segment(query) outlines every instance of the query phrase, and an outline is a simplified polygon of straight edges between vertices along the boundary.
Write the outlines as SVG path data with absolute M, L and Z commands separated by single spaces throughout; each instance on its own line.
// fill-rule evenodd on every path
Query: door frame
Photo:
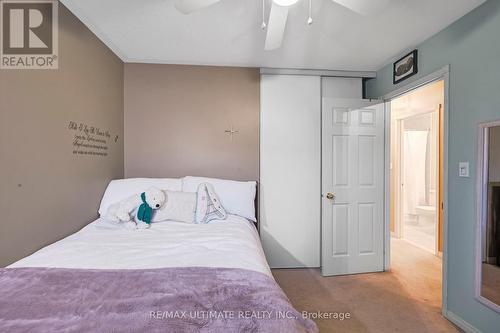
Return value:
M 447 267 L 448 257 L 448 185 L 449 163 L 448 155 L 449 149 L 449 117 L 450 109 L 449 86 L 450 66 L 446 65 L 440 69 L 423 77 L 394 90 L 382 96 L 382 98 L 385 102 L 385 120 L 386 124 L 385 143 L 385 180 L 386 188 L 390 189 L 390 121 L 391 117 L 390 102 L 394 99 L 428 84 L 442 80 L 444 81 L 443 135 L 443 186 L 442 190 L 443 204 L 443 226 L 442 265 L 442 314 L 448 318 L 447 307 L 447 275 L 448 271 Z M 387 272 L 390 268 L 390 191 L 386 191 L 385 196 L 385 227 L 384 248 L 385 252 L 384 257 L 384 268 Z

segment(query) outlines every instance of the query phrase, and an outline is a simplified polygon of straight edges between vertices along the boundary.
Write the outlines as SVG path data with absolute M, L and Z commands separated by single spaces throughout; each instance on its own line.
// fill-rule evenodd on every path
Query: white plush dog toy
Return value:
M 108 209 L 105 218 L 109 221 L 115 223 L 123 222 L 127 228 L 138 228 L 142 229 L 147 228 L 150 226 L 153 211 L 162 207 L 166 200 L 165 192 L 155 187 L 152 187 L 140 194 L 132 196 L 120 202 L 111 205 Z M 134 216 L 133 221 L 131 215 L 131 214 L 135 212 Z

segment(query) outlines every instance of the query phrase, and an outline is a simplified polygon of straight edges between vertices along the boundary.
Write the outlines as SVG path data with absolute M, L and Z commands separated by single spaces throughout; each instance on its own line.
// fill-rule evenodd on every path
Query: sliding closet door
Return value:
M 260 177 L 260 221 L 262 242 L 270 266 L 274 268 L 307 267 L 320 267 L 320 189 L 321 177 L 320 170 L 321 136 L 320 132 L 321 120 L 321 78 L 310 76 L 276 75 L 261 75 Z

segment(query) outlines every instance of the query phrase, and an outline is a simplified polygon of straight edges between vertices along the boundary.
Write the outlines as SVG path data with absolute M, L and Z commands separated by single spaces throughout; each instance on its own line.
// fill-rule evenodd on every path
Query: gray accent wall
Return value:
M 187 175 L 214 177 L 238 180 L 259 180 L 259 121 L 260 99 L 260 79 L 259 68 L 249 68 L 195 66 L 148 64 L 125 64 L 125 177 L 181 177 Z M 232 136 L 224 131 L 232 129 L 237 132 Z
M 448 310 L 452 316 L 457 316 L 482 332 L 498 332 L 500 325 L 500 314 L 486 307 L 475 299 L 474 288 L 475 271 L 474 266 L 476 187 L 477 125 L 481 122 L 500 119 L 500 44 L 499 40 L 500 26 L 500 1 L 490 0 L 436 35 L 419 45 L 419 73 L 414 77 L 398 85 L 392 85 L 392 63 L 377 72 L 377 78 L 366 83 L 366 92 L 368 97 L 375 98 L 380 97 L 414 80 L 429 74 L 449 64 L 450 68 L 449 165 L 448 188 L 449 201 L 448 244 Z M 458 164 L 462 161 L 470 161 L 471 178 L 458 178 Z
M 0 70 L 0 262 L 0 266 L 5 266 L 33 252 L 78 230 L 96 218 L 100 200 L 107 184 L 112 178 L 123 178 L 123 62 L 115 55 L 71 13 L 60 2 L 59 7 L 59 70 Z M 106 140 L 106 156 L 89 154 L 84 152 L 103 152 L 104 149 L 91 149 L 73 146 L 76 134 L 81 135 L 85 125 L 89 131 L 93 127 L 103 133 Z M 104 134 L 107 130 L 109 138 Z

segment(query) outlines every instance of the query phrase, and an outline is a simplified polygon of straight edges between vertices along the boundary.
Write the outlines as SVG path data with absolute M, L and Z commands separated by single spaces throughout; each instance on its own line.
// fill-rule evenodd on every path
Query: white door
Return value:
M 383 271 L 384 265 L 384 163 L 385 143 L 384 132 L 385 124 L 383 103 L 364 100 L 348 100 L 324 98 L 322 110 L 322 275 L 336 275 Z
M 320 230 L 321 208 L 319 196 L 321 189 L 321 78 L 317 76 L 273 75 L 261 75 L 260 173 L 260 232 L 263 246 L 269 265 L 273 268 L 320 267 Z

